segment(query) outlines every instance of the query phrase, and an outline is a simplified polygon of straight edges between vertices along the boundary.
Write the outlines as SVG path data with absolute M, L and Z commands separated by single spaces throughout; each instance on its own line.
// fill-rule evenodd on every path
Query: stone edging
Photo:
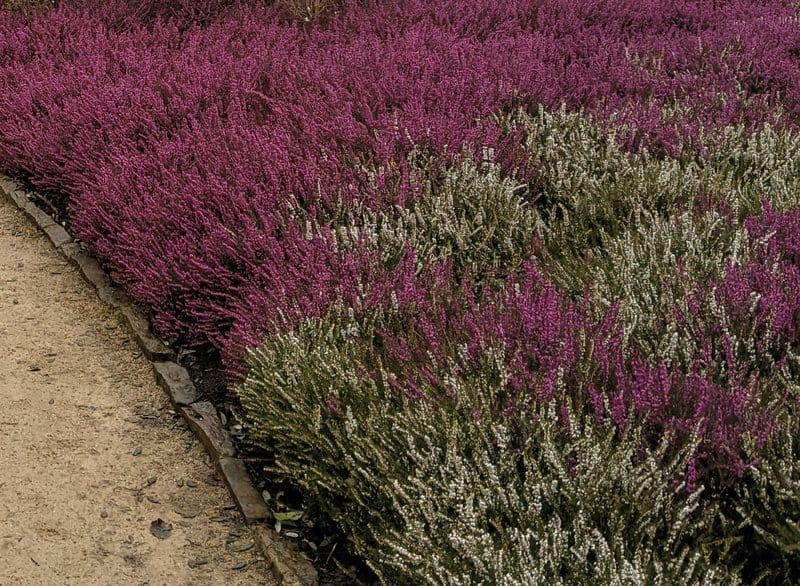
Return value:
M 24 189 L 10 178 L 0 175 L 0 191 L 32 220 L 48 237 L 57 250 L 78 268 L 84 279 L 94 287 L 101 300 L 121 313 L 142 352 L 152 364 L 157 382 L 168 395 L 177 412 L 181 414 L 203 445 L 229 489 L 232 497 L 252 532 L 276 579 L 284 586 L 316 586 L 319 582 L 316 570 L 299 552 L 295 546 L 280 539 L 278 535 L 267 523 L 271 518 L 271 512 L 253 485 L 242 460 L 237 458 L 231 437 L 222 425 L 219 413 L 211 402 L 199 401 L 199 395 L 187 370 L 176 362 L 176 354 L 168 345 L 151 333 L 146 316 L 134 305 L 129 297 L 114 286 L 97 261 L 58 224 L 31 200 Z

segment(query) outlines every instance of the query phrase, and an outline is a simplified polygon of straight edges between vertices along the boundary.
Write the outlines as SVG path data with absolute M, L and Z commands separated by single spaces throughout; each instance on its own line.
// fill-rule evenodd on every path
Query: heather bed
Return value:
M 210 344 L 221 350 L 245 411 L 249 439 L 275 452 L 277 466 L 303 488 L 312 507 L 339 525 L 357 553 L 388 583 L 673 583 L 795 582 L 798 578 L 797 356 L 800 272 L 800 141 L 797 137 L 800 25 L 791 2 L 624 2 L 528 1 L 346 2 L 320 22 L 299 26 L 279 6 L 256 2 L 112 2 L 89 12 L 76 0 L 31 20 L 0 14 L 0 170 L 25 178 L 68 206 L 71 228 L 150 313 L 160 333 L 182 344 Z

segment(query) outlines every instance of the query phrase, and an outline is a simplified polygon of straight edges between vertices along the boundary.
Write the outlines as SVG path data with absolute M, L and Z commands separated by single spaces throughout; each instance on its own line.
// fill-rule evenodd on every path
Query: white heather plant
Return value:
M 584 251 L 602 247 L 605 240 L 629 228 L 635 216 L 643 210 L 664 214 L 683 207 L 698 191 L 700 180 L 696 173 L 683 170 L 681 162 L 673 159 L 656 159 L 643 154 L 627 154 L 616 145 L 613 134 L 595 124 L 587 117 L 579 113 L 549 112 L 540 108 L 534 115 L 518 112 L 507 116 L 499 121 L 508 130 L 522 131 L 524 138 L 519 155 L 530 160 L 525 166 L 535 166 L 536 172 L 525 197 L 533 203 L 541 217 L 546 248 L 550 255 L 548 261 L 582 262 Z
M 698 352 L 696 334 L 690 330 L 691 323 L 681 323 L 676 320 L 674 308 L 679 307 L 685 316 L 690 315 L 687 305 L 688 298 L 697 293 L 697 284 L 716 281 L 723 276 L 726 260 L 737 264 L 746 259 L 748 240 L 745 229 L 730 230 L 718 213 L 711 211 L 696 218 L 691 212 L 677 213 L 670 218 L 652 214 L 644 210 L 634 216 L 632 228 L 608 239 L 603 250 L 596 253 L 570 285 L 574 287 L 590 286 L 598 306 L 607 309 L 614 303 L 618 303 L 627 341 L 633 343 L 649 359 L 665 358 L 686 366 Z M 590 274 L 593 280 L 585 282 Z
M 297 480 L 312 503 L 345 529 L 355 550 L 368 562 L 382 582 L 392 584 L 664 584 L 736 584 L 735 571 L 712 564 L 710 545 L 702 540 L 714 510 L 697 508 L 700 491 L 687 496 L 683 484 L 675 484 L 691 455 L 691 446 L 672 459 L 665 458 L 669 437 L 655 453 L 642 454 L 639 432 L 632 428 L 620 438 L 612 428 L 572 415 L 572 437 L 565 434 L 552 405 L 542 405 L 531 417 L 475 416 L 492 412 L 491 401 L 504 375 L 500 349 L 487 351 L 482 369 L 453 369 L 448 378 L 457 390 L 455 398 L 433 407 L 425 401 L 404 399 L 385 382 L 391 376 L 360 341 L 368 337 L 369 321 L 358 323 L 331 317 L 323 321 L 305 321 L 297 331 L 280 334 L 249 354 L 250 373 L 238 390 L 251 424 L 252 438 L 275 452 L 277 467 Z M 325 406 L 332 403 L 343 406 L 340 414 Z M 380 374 L 374 379 L 365 374 L 367 366 Z
M 725 201 L 739 218 L 761 212 L 761 200 L 767 200 L 775 210 L 780 211 L 796 208 L 800 203 L 800 136 L 767 125 L 749 137 L 741 126 L 726 129 L 721 138 L 716 139 L 717 148 L 711 148 L 704 164 L 705 170 L 703 181 L 704 189 L 718 199 Z
M 476 161 L 471 153 L 462 153 L 433 180 L 432 159 L 420 152 L 415 152 L 408 158 L 419 196 L 407 208 L 396 206 L 389 211 L 376 212 L 355 203 L 353 210 L 339 211 L 331 225 L 340 247 L 347 248 L 365 240 L 381 253 L 384 262 L 390 262 L 400 256 L 407 245 L 416 253 L 418 267 L 449 258 L 453 261 L 455 274 L 490 275 L 496 272 L 501 277 L 518 270 L 529 257 L 531 243 L 538 232 L 539 217 L 523 197 L 526 186 L 504 177 L 498 165 L 485 161 Z
M 614 142 L 613 135 L 596 125 L 585 115 L 560 111 L 550 112 L 540 109 L 536 115 L 516 113 L 500 120 L 508 129 L 524 129 L 523 155 L 536 163 L 537 175 L 526 198 L 532 199 L 541 218 L 546 246 L 555 261 L 573 262 L 582 261 L 584 252 L 602 250 L 610 238 L 624 231 L 646 231 L 655 216 L 669 218 L 694 209 L 700 195 L 731 209 L 736 222 L 761 211 L 761 201 L 766 199 L 777 212 L 800 206 L 800 137 L 768 125 L 748 137 L 742 127 L 729 128 L 720 136 L 706 136 L 708 156 L 703 157 L 686 152 L 680 159 L 651 157 L 647 153 L 633 154 L 622 151 Z M 555 266 L 553 277 L 557 279 L 561 267 Z M 731 227 L 731 235 L 739 228 L 738 224 Z

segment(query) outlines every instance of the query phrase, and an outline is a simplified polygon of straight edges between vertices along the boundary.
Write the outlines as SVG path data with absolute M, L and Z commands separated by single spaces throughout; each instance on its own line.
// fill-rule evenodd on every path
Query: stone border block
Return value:
M 261 495 L 253 486 L 243 461 L 234 457 L 224 457 L 219 459 L 218 466 L 221 474 L 235 498 L 240 511 L 248 524 L 252 524 L 270 519 L 272 515 Z
M 59 247 L 60 252 L 71 262 L 74 262 L 73 257 L 79 253 L 82 249 L 81 245 L 73 240 L 73 241 L 66 243 Z
M 316 570 L 301 554 L 286 547 L 282 541 L 276 538 L 276 533 L 262 524 L 251 526 L 255 540 L 264 554 L 274 574 L 284 586 L 316 586 L 320 581 Z
M 43 229 L 48 237 L 56 248 L 60 249 L 65 245 L 73 242 L 72 238 L 62 226 L 54 223 L 54 224 Z
M 37 226 L 43 230 L 48 227 L 57 225 L 55 221 L 45 212 L 35 205 L 32 201 L 28 201 L 22 209 L 34 222 Z
M 20 190 L 15 189 L 6 192 L 8 197 L 10 197 L 15 204 L 24 212 L 26 205 L 29 201 L 25 193 Z
M 172 361 L 176 359 L 176 353 L 159 339 L 150 332 L 148 321 L 142 312 L 132 305 L 126 304 L 120 307 L 120 310 L 135 338 L 141 350 L 150 361 Z
M 168 393 L 175 407 L 188 406 L 199 400 L 199 394 L 190 376 L 189 372 L 183 367 L 172 361 L 166 361 L 164 362 L 155 362 L 153 365 L 156 375 L 157 383 Z
M 71 257 L 72 262 L 77 265 L 84 279 L 98 290 L 109 287 L 111 283 L 99 263 L 85 251 L 81 250 Z
M 190 427 L 199 438 L 214 461 L 224 458 L 228 458 L 236 456 L 232 440 L 227 431 L 222 427 L 218 412 L 212 403 L 204 401 L 198 401 L 189 406 L 182 406 L 177 409 L 183 415 Z

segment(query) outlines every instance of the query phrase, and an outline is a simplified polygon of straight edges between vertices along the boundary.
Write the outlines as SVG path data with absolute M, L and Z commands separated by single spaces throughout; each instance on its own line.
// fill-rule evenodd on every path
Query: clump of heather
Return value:
M 777 252 L 769 228 L 757 229 L 763 203 L 768 209 L 791 210 L 800 205 L 798 175 L 791 172 L 798 163 L 798 138 L 766 126 L 741 145 L 741 130 L 729 130 L 716 155 L 708 159 L 687 156 L 679 160 L 661 160 L 625 153 L 606 141 L 587 120 L 571 115 L 542 115 L 534 119 L 522 119 L 527 137 L 520 152 L 537 161 L 536 182 L 541 245 L 536 254 L 554 282 L 575 294 L 590 289 L 594 304 L 606 310 L 618 306 L 623 329 L 623 347 L 638 350 L 647 361 L 664 360 L 667 365 L 688 370 L 697 357 L 707 353 L 709 340 L 715 338 L 714 347 L 729 343 L 738 348 L 749 348 L 737 353 L 737 360 L 767 375 L 779 359 L 772 341 L 753 339 L 764 333 L 767 320 L 779 320 L 782 328 L 791 327 L 792 304 L 787 296 L 795 280 L 792 267 Z M 784 220 L 783 234 L 792 234 L 792 220 Z M 797 336 L 789 331 L 779 344 Z M 547 158 L 553 150 L 559 157 Z
M 375 345 L 357 320 L 329 319 L 305 321 L 298 329 L 273 336 L 247 358 L 252 371 L 239 390 L 255 440 L 275 450 L 277 468 L 297 479 L 314 505 L 344 528 L 352 544 L 384 583 L 477 584 L 488 581 L 513 584 L 610 584 L 737 583 L 735 570 L 713 563 L 713 547 L 706 537 L 714 508 L 699 508 L 700 489 L 687 495 L 684 483 L 677 483 L 694 451 L 691 443 L 675 453 L 666 435 L 653 452 L 641 452 L 642 429 L 634 424 L 621 433 L 610 422 L 602 423 L 545 399 L 523 412 L 502 413 L 509 393 L 503 349 L 486 348 L 472 368 L 461 360 L 439 369 L 443 382 L 421 380 L 401 393 L 390 363 L 376 359 Z
M 763 218 L 749 218 L 746 223 L 755 248 L 752 260 L 740 266 L 728 263 L 723 279 L 716 287 L 714 297 L 725 316 L 715 324 L 720 333 L 726 326 L 730 331 L 727 335 L 748 341 L 745 355 L 753 369 L 770 369 L 787 364 L 788 356 L 796 352 L 800 322 L 800 302 L 796 293 L 800 282 L 800 259 L 797 255 L 798 214 L 796 210 L 779 214 L 772 213 L 767 204 Z
M 707 439 L 697 449 L 712 456 L 706 465 L 714 468 L 728 448 L 718 451 L 715 446 L 730 445 L 731 432 L 738 436 L 738 451 L 726 483 L 719 484 L 721 478 L 708 469 L 704 482 L 728 508 L 717 527 L 719 542 L 737 543 L 733 558 L 746 565 L 743 574 L 748 582 L 789 583 L 796 563 L 790 552 L 796 545 L 794 501 L 777 501 L 773 495 L 786 495 L 794 473 L 787 469 L 793 443 L 788 439 L 796 398 L 797 355 L 796 258 L 794 250 L 797 226 L 797 136 L 767 127 L 746 139 L 740 127 L 726 130 L 717 150 L 707 158 L 686 157 L 657 172 L 662 163 L 638 156 L 601 156 L 610 149 L 603 141 L 562 140 L 560 168 L 576 170 L 562 175 L 592 185 L 587 189 L 560 189 L 557 172 L 539 164 L 551 203 L 541 213 L 546 214 L 568 201 L 570 214 L 544 223 L 543 239 L 549 274 L 572 291 L 591 290 L 593 301 L 601 307 L 617 307 L 623 330 L 622 346 L 653 364 L 662 359 L 670 373 L 687 373 L 685 381 L 710 394 L 692 395 L 708 407 L 705 414 L 697 410 L 683 425 L 702 420 Z M 631 198 L 620 205 L 605 207 L 618 177 L 627 175 L 640 181 L 626 186 Z M 570 230 L 580 236 L 583 225 L 599 234 L 593 245 L 564 254 L 562 248 L 576 241 Z M 689 186 L 673 206 L 655 206 L 646 197 L 669 193 L 673 186 Z M 600 160 L 607 165 L 600 181 L 592 184 L 592 171 Z M 685 387 L 672 380 L 661 388 L 687 393 Z M 626 220 L 603 225 L 603 218 Z M 737 519 L 738 526 L 730 528 L 729 519 Z M 535 156 L 542 147 L 530 149 Z
M 535 117 L 515 116 L 506 124 L 521 136 L 518 166 L 534 161 L 527 182 L 539 220 L 541 247 L 535 252 L 551 279 L 575 295 L 588 290 L 594 306 L 619 312 L 621 331 L 615 343 L 629 365 L 623 368 L 601 367 L 604 378 L 614 380 L 624 404 L 632 402 L 639 411 L 650 411 L 649 419 L 657 433 L 664 425 L 687 435 L 700 423 L 704 440 L 697 451 L 708 458 L 703 466 L 709 471 L 721 465 L 740 478 L 752 462 L 740 456 L 747 440 L 762 444 L 769 434 L 771 418 L 782 409 L 786 385 L 775 381 L 786 360 L 787 342 L 796 340 L 794 329 L 795 304 L 789 292 L 796 286 L 795 268 L 776 261 L 775 240 L 763 241 L 771 231 L 745 227 L 745 218 L 761 208 L 749 179 L 759 170 L 764 195 L 783 207 L 796 206 L 796 182 L 781 172 L 796 162 L 795 141 L 767 127 L 751 137 L 746 157 L 734 157 L 735 147 L 729 139 L 722 143 L 722 152 L 710 161 L 688 156 L 673 160 L 623 152 L 586 119 L 577 115 L 540 113 Z M 731 185 L 732 198 L 717 190 L 720 184 Z M 784 220 L 784 233 L 791 234 L 794 220 Z M 772 257 L 765 251 L 771 241 Z
M 759 465 L 750 469 L 744 480 L 736 486 L 735 493 L 731 498 L 721 501 L 725 509 L 722 513 L 730 519 L 735 528 L 731 533 L 736 543 L 729 556 L 744 567 L 742 574 L 746 583 L 775 585 L 797 583 L 800 578 L 798 552 L 800 541 L 800 464 L 800 449 L 798 442 L 800 428 L 796 412 L 788 417 L 779 419 L 769 444 L 752 450 L 753 457 L 758 457 Z
M 45 13 L 53 7 L 53 2 L 50 0 L 3 0 L 0 4 L 0 8 L 10 13 L 10 14 L 24 18 L 30 18 Z
M 475 160 L 474 154 L 468 151 L 457 155 L 446 165 L 427 154 L 414 150 L 404 162 L 404 170 L 390 182 L 381 170 L 368 172 L 368 189 L 375 189 L 380 179 L 389 198 L 401 191 L 415 195 L 407 206 L 394 205 L 371 208 L 366 201 L 338 202 L 322 218 L 314 216 L 295 203 L 290 203 L 282 247 L 287 255 L 284 262 L 257 265 L 250 280 L 243 285 L 240 297 L 232 301 L 232 313 L 250 315 L 249 321 L 234 323 L 225 347 L 230 356 L 239 356 L 242 348 L 261 344 L 265 331 L 299 322 L 303 317 L 324 315 L 327 305 L 319 301 L 342 302 L 360 312 L 377 304 L 376 283 L 386 271 L 396 273 L 411 259 L 410 274 L 443 262 L 449 263 L 452 279 L 457 282 L 469 276 L 476 291 L 488 283 L 497 286 L 521 269 L 535 246 L 536 215 L 520 194 L 521 185 L 503 175 L 498 165 L 486 160 Z M 400 286 L 393 280 L 382 287 L 384 301 Z M 294 271 L 293 266 L 314 262 L 313 270 Z M 296 238 L 297 251 L 289 251 L 290 237 Z
M 325 332 L 340 330 L 348 345 L 360 348 L 337 378 L 360 377 L 405 401 L 417 401 L 437 412 L 458 399 L 464 372 L 501 372 L 491 380 L 490 406 L 471 415 L 513 422 L 522 414 L 534 417 L 541 405 L 551 405 L 563 433 L 572 433 L 570 413 L 623 434 L 635 427 L 639 452 L 682 461 L 671 479 L 684 487 L 676 495 L 704 488 L 700 507 L 710 515 L 719 500 L 738 490 L 762 469 L 759 454 L 769 452 L 775 427 L 784 423 L 791 402 L 791 371 L 795 368 L 794 249 L 796 212 L 766 210 L 744 222 L 738 218 L 754 206 L 746 180 L 739 194 L 739 214 L 704 190 L 715 181 L 731 181 L 726 161 L 703 169 L 692 159 L 666 161 L 620 151 L 577 116 L 540 113 L 538 120 L 525 120 L 533 129 L 527 152 L 538 156 L 538 185 L 496 176 L 497 166 L 464 162 L 434 170 L 424 165 L 409 174 L 417 184 L 416 205 L 423 207 L 439 187 L 460 184 L 442 176 L 463 177 L 466 168 L 472 185 L 480 185 L 485 197 L 473 196 L 472 201 L 517 212 L 499 217 L 525 218 L 532 238 L 514 239 L 518 251 L 528 246 L 540 263 L 518 265 L 514 255 L 495 257 L 495 264 L 463 262 L 482 251 L 482 241 L 465 239 L 466 247 L 449 247 L 447 233 L 392 219 L 392 214 L 339 213 L 333 223 L 337 249 L 350 250 L 358 243 L 384 253 L 371 257 L 385 280 L 362 282 L 362 296 L 341 302 Z M 271 337 L 249 364 L 254 367 L 240 391 L 254 430 L 277 420 L 277 414 L 310 393 L 309 387 L 274 370 Z M 705 537 L 720 544 L 752 543 L 751 524 L 733 525 L 731 513 L 717 517 Z M 309 400 L 327 416 L 342 418 L 357 397 L 338 394 L 339 385 L 328 383 Z M 454 234 L 475 235 L 485 209 L 479 206 L 452 223 L 458 207 L 444 204 L 439 213 L 443 225 L 459 227 Z M 294 449 L 274 442 L 288 433 L 284 428 L 266 432 L 257 440 L 279 452 L 312 454 L 309 428 L 295 422 L 291 441 L 308 441 L 308 447 Z M 751 571 L 754 561 L 741 559 L 741 550 L 723 548 L 715 553 L 732 573 L 741 562 Z M 785 180 L 765 192 L 783 207 L 792 206 L 790 187 Z M 557 250 L 558 243 L 570 244 L 586 227 L 598 233 L 573 249 Z M 285 470 L 302 476 L 313 463 L 284 460 Z M 515 222 L 490 224 L 496 237 L 514 234 Z M 766 150 L 758 149 L 749 165 L 770 169 Z M 504 284 L 484 278 L 499 266 L 504 267 Z M 572 295 L 567 295 L 542 273 L 560 278 Z M 618 181 L 631 196 L 611 198 Z M 591 218 L 607 219 L 608 227 L 594 226 Z M 767 476 L 766 486 L 780 486 L 780 479 Z M 653 197 L 662 197 L 671 205 L 652 205 Z M 777 136 L 769 127 L 753 140 L 768 136 Z M 560 204 L 570 211 L 560 215 L 553 212 Z M 667 189 L 683 185 L 678 196 Z M 791 536 L 779 546 L 791 548 Z

